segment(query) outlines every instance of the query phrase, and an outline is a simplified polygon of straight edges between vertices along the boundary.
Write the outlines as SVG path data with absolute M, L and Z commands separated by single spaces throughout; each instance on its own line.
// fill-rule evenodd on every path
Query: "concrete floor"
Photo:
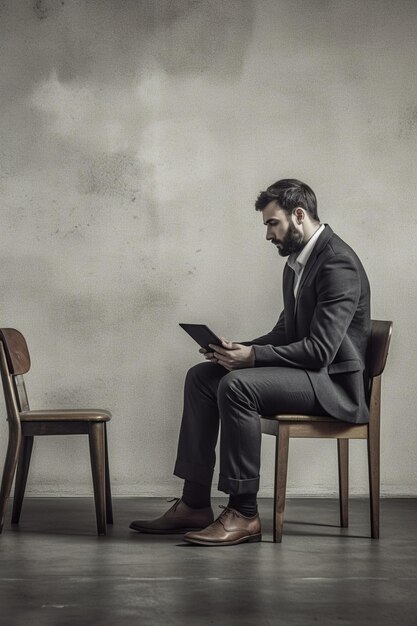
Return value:
M 147 536 L 129 531 L 128 524 L 133 519 L 156 516 L 168 506 L 165 500 L 153 498 L 120 498 L 114 500 L 115 524 L 106 537 L 96 537 L 92 499 L 72 498 L 26 498 L 20 526 L 11 529 L 9 515 L 0 541 L 0 624 L 6 626 L 37 625 L 106 626 L 131 625 L 248 625 L 341 626 L 346 625 L 405 626 L 417 624 L 417 546 L 415 538 L 417 525 L 417 499 L 382 500 L 382 533 L 379 541 L 369 539 L 368 504 L 366 500 L 351 500 L 350 529 L 338 528 L 338 501 L 329 499 L 289 499 L 287 505 L 283 544 L 272 544 L 272 501 L 260 500 L 264 536 L 262 543 L 222 548 L 208 548 L 186 545 L 179 536 Z M 214 506 L 225 501 L 214 500 Z

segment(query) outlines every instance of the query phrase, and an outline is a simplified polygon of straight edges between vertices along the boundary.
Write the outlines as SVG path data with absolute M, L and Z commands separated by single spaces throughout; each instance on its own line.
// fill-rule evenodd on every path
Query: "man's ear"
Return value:
M 298 207 L 294 210 L 294 214 L 296 218 L 297 224 L 301 224 L 303 222 L 305 214 L 304 210 L 300 207 Z

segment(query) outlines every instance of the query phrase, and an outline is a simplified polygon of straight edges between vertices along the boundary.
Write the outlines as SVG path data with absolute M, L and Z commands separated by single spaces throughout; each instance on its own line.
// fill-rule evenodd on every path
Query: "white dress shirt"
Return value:
M 291 269 L 295 272 L 296 276 L 294 282 L 294 297 L 296 298 L 299 286 L 304 269 L 319 237 L 326 225 L 321 224 L 314 234 L 310 238 L 301 250 L 302 251 L 293 253 L 288 258 L 287 263 Z

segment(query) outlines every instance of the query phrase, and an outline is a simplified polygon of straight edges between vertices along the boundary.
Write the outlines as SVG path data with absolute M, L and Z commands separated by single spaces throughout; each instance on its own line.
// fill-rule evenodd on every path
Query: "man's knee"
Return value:
M 245 386 L 242 374 L 242 370 L 236 370 L 228 373 L 223 377 L 219 384 L 218 391 L 218 398 L 219 400 L 230 397 L 230 396 L 234 396 L 242 392 L 244 392 Z
M 209 364 L 203 363 L 198 363 L 189 369 L 186 375 L 186 383 L 188 384 L 203 380 L 207 377 L 207 368 Z
M 224 369 L 217 365 L 206 362 L 202 362 L 190 368 L 187 373 L 185 381 L 185 386 L 187 389 L 196 388 L 201 390 L 210 389 L 216 392 L 218 383 L 223 375 Z
M 257 403 L 250 377 L 245 370 L 235 370 L 224 376 L 219 385 L 217 395 L 217 402 L 223 419 L 227 418 L 230 410 L 234 407 L 240 406 L 245 409 L 249 409 L 253 411 L 257 411 Z

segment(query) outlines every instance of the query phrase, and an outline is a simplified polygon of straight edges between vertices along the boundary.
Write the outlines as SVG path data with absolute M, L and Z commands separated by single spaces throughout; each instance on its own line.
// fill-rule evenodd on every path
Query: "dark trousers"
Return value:
M 184 407 L 174 474 L 181 478 L 205 485 L 211 485 L 215 462 L 215 450 L 220 424 L 220 472 L 218 489 L 228 494 L 258 493 L 259 485 L 261 436 L 260 415 L 272 415 L 278 413 L 294 413 L 325 414 L 317 400 L 307 374 L 304 370 L 284 367 L 249 368 L 228 372 L 222 366 L 210 363 L 201 363 L 188 370 L 184 390 Z

